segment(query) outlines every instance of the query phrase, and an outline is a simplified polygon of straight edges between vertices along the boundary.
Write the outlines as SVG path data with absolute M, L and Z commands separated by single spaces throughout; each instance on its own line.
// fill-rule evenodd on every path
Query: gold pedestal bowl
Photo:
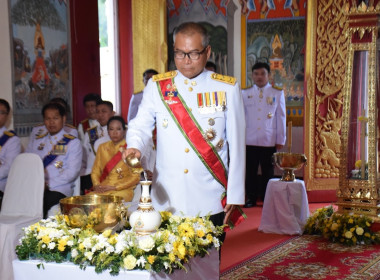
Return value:
M 282 170 L 283 170 L 283 174 L 281 179 L 279 180 L 284 181 L 295 181 L 295 176 L 294 171 L 300 169 L 305 165 L 307 164 L 307 159 L 305 155 L 304 154 L 292 153 L 282 152 L 278 152 L 273 154 L 273 161 L 276 166 Z
M 122 220 L 126 218 L 126 208 L 123 203 L 123 198 L 118 196 L 108 195 L 84 195 L 80 196 L 68 197 L 60 200 L 60 204 L 61 212 L 64 216 L 66 224 L 71 227 L 80 228 L 92 228 L 99 233 L 109 229 L 113 229 Z

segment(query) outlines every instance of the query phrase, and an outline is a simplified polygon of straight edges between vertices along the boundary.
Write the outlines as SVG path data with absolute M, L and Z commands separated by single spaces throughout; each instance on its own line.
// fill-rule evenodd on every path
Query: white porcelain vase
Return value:
M 161 223 L 161 216 L 159 212 L 155 210 L 152 205 L 152 201 L 149 192 L 149 187 L 152 182 L 150 181 L 140 181 L 142 188 L 142 192 L 138 206 L 137 210 L 132 213 L 129 218 L 129 222 L 133 230 L 137 233 L 141 235 L 147 235 L 155 232 L 159 227 Z

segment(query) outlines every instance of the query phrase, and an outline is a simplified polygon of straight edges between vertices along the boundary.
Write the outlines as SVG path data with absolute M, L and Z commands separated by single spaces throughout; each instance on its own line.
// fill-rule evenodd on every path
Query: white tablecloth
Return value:
M 113 276 L 109 274 L 109 271 L 105 271 L 101 274 L 97 274 L 94 267 L 88 266 L 85 270 L 81 270 L 78 265 L 71 263 L 49 263 L 43 262 L 43 267 L 37 268 L 37 264 L 41 264 L 41 261 L 35 260 L 21 261 L 17 259 L 13 261 L 14 280 L 28 280 L 32 279 L 45 280 L 73 280 L 77 279 L 84 280 L 117 280 L 121 279 L 140 280 L 170 280 L 174 279 L 187 280 L 215 280 L 219 279 L 219 252 L 213 248 L 205 258 L 196 257 L 190 261 L 190 267 L 186 265 L 188 272 L 181 270 L 176 270 L 173 274 L 157 273 L 152 273 L 145 271 L 137 270 L 127 271 L 121 270 L 118 276 Z
M 309 216 L 309 212 L 308 201 L 305 186 L 303 180 L 297 180 L 293 182 L 280 181 L 279 179 L 271 179 L 268 183 L 266 191 L 261 220 L 261 222 L 258 230 L 267 233 L 273 233 L 295 235 L 301 235 L 303 232 L 303 228 Z

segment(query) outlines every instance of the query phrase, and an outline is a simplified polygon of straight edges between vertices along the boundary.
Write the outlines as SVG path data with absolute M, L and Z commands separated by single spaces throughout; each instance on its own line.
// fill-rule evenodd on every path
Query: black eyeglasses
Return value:
M 174 58 L 179 59 L 184 59 L 187 55 L 189 59 L 193 60 L 197 60 L 199 59 L 201 54 L 203 54 L 206 50 L 208 46 L 206 46 L 203 50 L 198 52 L 199 51 L 192 51 L 187 53 L 182 51 L 174 51 Z

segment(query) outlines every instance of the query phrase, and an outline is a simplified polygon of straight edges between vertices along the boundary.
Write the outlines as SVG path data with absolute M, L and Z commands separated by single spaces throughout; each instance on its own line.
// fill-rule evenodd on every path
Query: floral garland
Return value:
M 223 233 L 223 226 L 215 227 L 208 217 L 204 218 L 198 217 L 181 217 L 172 215 L 168 212 L 161 212 L 162 222 L 161 226 L 155 233 L 145 236 L 139 236 L 132 230 L 125 229 L 118 233 L 107 230 L 99 234 L 91 228 L 87 229 L 72 228 L 67 226 L 63 215 L 53 216 L 23 229 L 25 234 L 21 239 L 21 244 L 16 247 L 16 252 L 20 260 L 37 259 L 42 261 L 59 263 L 68 261 L 78 265 L 84 270 L 87 266 L 95 266 L 95 270 L 98 274 L 105 270 L 110 270 L 110 275 L 118 275 L 121 269 L 130 270 L 136 269 L 160 272 L 171 273 L 176 269 L 186 269 L 184 265 L 193 257 L 198 256 L 204 257 L 210 248 L 214 247 L 219 250 L 220 244 L 218 237 Z
M 304 229 L 304 234 L 308 234 L 321 235 L 325 238 L 333 242 L 341 243 L 346 245 L 373 244 L 380 244 L 380 234 L 376 232 L 372 232 L 371 227 L 373 220 L 367 216 L 345 213 L 341 214 L 335 212 L 332 206 L 317 209 L 308 219 Z

